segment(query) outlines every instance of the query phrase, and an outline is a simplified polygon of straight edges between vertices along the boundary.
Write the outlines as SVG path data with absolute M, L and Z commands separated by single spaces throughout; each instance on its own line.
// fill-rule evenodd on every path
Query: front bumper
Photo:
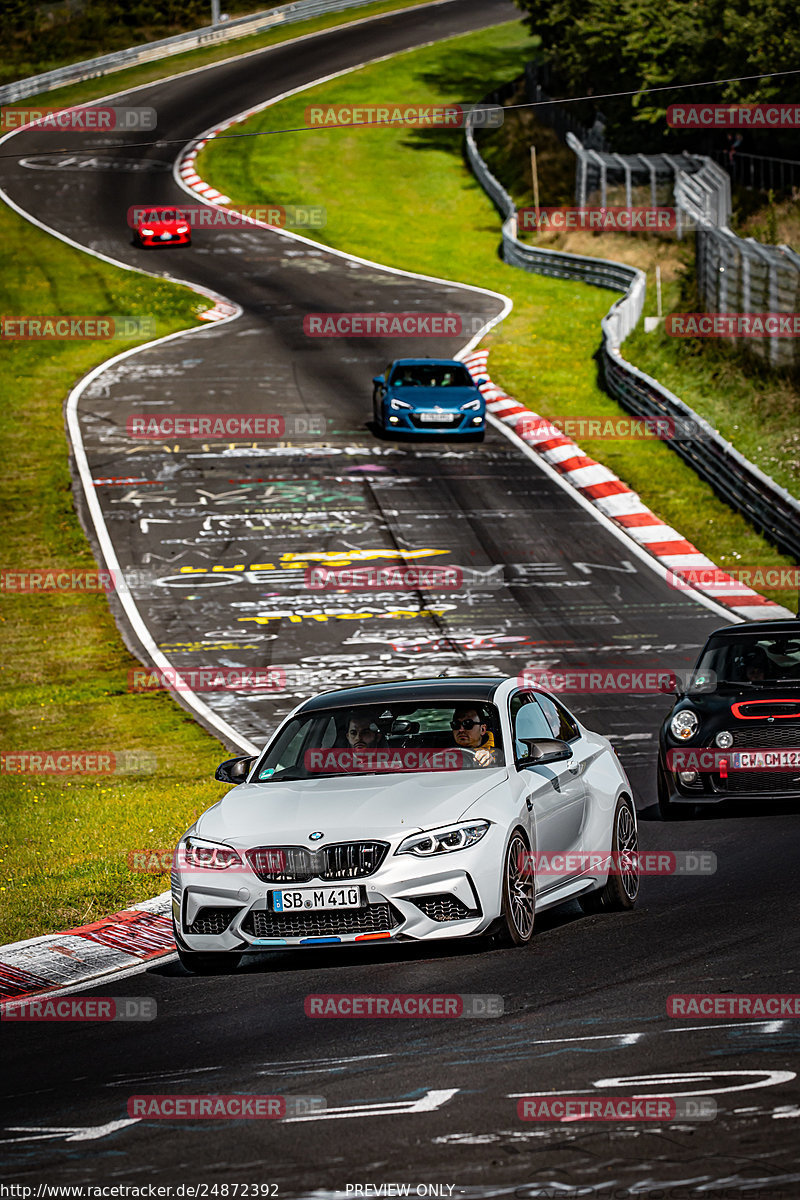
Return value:
M 486 428 L 485 413 L 473 411 L 467 412 L 455 412 L 453 421 L 423 422 L 418 413 L 405 410 L 394 410 L 384 405 L 382 416 L 382 424 L 386 431 L 436 437 L 448 437 L 484 433 Z M 479 423 L 475 422 L 474 418 L 479 418 Z
M 187 245 L 191 243 L 191 232 L 183 234 L 177 233 L 173 233 L 168 237 L 164 237 L 160 234 L 156 234 L 152 236 L 146 236 L 137 232 L 137 237 L 142 246 L 151 246 L 149 247 L 180 245 Z
M 697 771 L 695 780 L 687 784 L 680 780 L 677 773 L 667 769 L 665 750 L 673 748 L 669 745 L 662 749 L 659 758 L 660 768 L 666 782 L 669 802 L 675 804 L 717 805 L 731 800 L 785 801 L 790 803 L 800 800 L 800 778 L 793 780 L 791 771 L 754 770 L 750 771 L 730 770 L 725 778 L 719 772 Z M 720 752 L 716 746 L 703 746 L 696 749 Z M 747 748 L 734 746 L 729 753 Z
M 501 874 L 504 847 L 502 831 L 494 824 L 477 845 L 451 854 L 423 860 L 408 854 L 396 855 L 393 846 L 377 872 L 364 878 L 302 882 L 298 884 L 263 882 L 248 868 L 222 871 L 173 871 L 172 902 L 176 937 L 186 949 L 199 952 L 255 950 L 395 940 L 432 940 L 482 935 L 500 914 Z M 361 894 L 361 908 L 282 913 L 273 911 L 269 894 L 275 890 L 314 889 L 357 886 Z

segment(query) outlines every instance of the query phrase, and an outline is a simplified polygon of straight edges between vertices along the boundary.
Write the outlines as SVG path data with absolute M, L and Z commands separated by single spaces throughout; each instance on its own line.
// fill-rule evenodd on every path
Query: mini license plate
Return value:
M 775 750 L 751 752 L 743 751 L 732 754 L 732 768 L 740 769 L 800 768 L 800 749 L 792 750 Z
M 328 886 L 310 889 L 286 889 L 272 891 L 272 909 L 277 912 L 296 912 L 312 910 L 326 910 L 361 907 L 361 896 L 359 887 L 332 888 Z
M 445 423 L 452 422 L 455 418 L 455 414 L 450 413 L 420 412 L 418 415 L 421 422 L 426 423 Z

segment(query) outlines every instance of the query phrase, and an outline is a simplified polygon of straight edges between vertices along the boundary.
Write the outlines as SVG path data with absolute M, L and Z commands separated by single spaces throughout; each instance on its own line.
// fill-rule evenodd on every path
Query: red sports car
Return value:
M 191 228 L 188 216 L 177 208 L 153 208 L 137 217 L 134 229 L 134 239 L 139 246 L 154 246 L 180 244 L 191 245 Z

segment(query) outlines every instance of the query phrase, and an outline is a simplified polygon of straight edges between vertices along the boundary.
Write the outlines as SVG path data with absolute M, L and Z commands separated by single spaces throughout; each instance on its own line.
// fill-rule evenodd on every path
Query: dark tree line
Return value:
M 3 46 L 1 78 L 6 81 L 47 70 L 63 64 L 200 27 L 210 22 L 211 9 L 210 0 L 55 0 L 51 3 L 28 0 L 0 0 L 0 36 Z M 262 4 L 255 0 L 222 0 L 222 10 L 234 14 L 270 7 L 268 0 Z
M 527 14 L 531 31 L 541 38 L 543 58 L 548 65 L 550 94 L 562 97 L 629 91 L 639 93 L 632 98 L 598 101 L 616 149 L 629 149 L 667 139 L 665 119 L 667 105 L 691 100 L 725 102 L 800 102 L 800 74 L 765 79 L 769 73 L 800 68 L 800 20 L 797 0 L 653 0 L 515 0 Z M 778 136 L 746 134 L 749 150 L 759 138 L 758 153 L 769 145 L 800 151 L 800 130 Z M 644 89 L 754 75 L 759 78 L 718 86 L 642 94 Z

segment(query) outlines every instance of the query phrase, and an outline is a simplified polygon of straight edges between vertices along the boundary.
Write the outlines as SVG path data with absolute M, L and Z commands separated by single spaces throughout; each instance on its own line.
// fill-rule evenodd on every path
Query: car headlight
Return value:
M 481 400 L 477 399 L 470 401 L 461 406 L 462 411 L 474 411 L 479 410 L 482 404 Z
M 413 405 L 404 401 L 392 397 L 389 402 L 392 409 L 399 409 L 412 410 Z
M 438 830 L 414 834 L 405 839 L 397 849 L 396 854 L 409 853 L 419 857 L 427 857 L 438 854 L 452 852 L 473 845 L 483 837 L 489 828 L 490 822 L 482 820 L 461 825 L 457 825 Z
M 676 713 L 672 718 L 670 722 L 670 730 L 673 736 L 677 739 L 685 741 L 691 739 L 696 733 L 699 724 L 697 714 L 691 710 L 685 709 Z
M 139 231 L 144 235 L 149 236 L 155 236 L 155 230 L 148 228 L 143 228 Z
M 715 744 L 722 749 L 729 749 L 734 744 L 734 736 L 732 732 L 727 730 L 722 730 L 715 735 Z
M 224 844 L 205 840 L 193 835 L 189 835 L 178 845 L 179 864 L 184 867 L 220 870 L 243 866 L 242 861 L 237 851 Z
M 189 232 L 189 227 L 186 225 L 182 225 L 177 228 L 177 232 L 182 234 Z

